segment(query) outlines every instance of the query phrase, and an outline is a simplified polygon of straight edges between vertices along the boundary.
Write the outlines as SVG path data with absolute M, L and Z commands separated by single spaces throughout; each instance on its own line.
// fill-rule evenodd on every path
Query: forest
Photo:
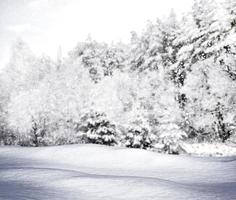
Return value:
M 90 143 L 133 148 L 150 149 L 171 154 L 178 154 L 185 150 L 181 147 L 183 143 L 222 143 L 227 144 L 236 143 L 236 0 L 225 0 L 220 3 L 209 0 L 195 0 L 191 11 L 178 18 L 172 10 L 168 17 L 153 22 L 149 21 L 141 33 L 133 32 L 129 43 L 115 43 L 109 44 L 96 41 L 90 38 L 83 42 L 79 42 L 66 56 L 62 56 L 59 49 L 57 61 L 46 55 L 37 56 L 30 50 L 30 46 L 20 38 L 12 45 L 10 60 L 0 74 L 0 145 L 41 146 Z

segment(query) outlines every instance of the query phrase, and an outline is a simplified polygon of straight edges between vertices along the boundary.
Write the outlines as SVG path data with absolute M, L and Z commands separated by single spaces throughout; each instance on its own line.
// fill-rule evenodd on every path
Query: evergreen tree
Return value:
M 81 139 L 87 143 L 101 144 L 108 145 L 113 145 L 117 144 L 118 140 L 117 139 L 117 131 L 115 125 L 110 122 L 106 117 L 105 114 L 96 113 L 96 111 L 93 115 L 93 113 L 90 113 L 84 116 L 84 122 L 81 128 L 80 129 L 84 131 L 84 133 Z
M 144 71 L 145 70 L 158 70 L 160 66 L 167 67 L 176 62 L 176 57 L 177 47 L 172 43 L 176 37 L 177 31 L 179 26 L 175 14 L 173 10 L 167 19 L 163 23 L 161 20 L 157 19 L 156 23 L 149 22 L 145 31 L 139 36 L 135 33 L 133 33 L 131 43 L 131 60 L 130 62 L 132 70 Z

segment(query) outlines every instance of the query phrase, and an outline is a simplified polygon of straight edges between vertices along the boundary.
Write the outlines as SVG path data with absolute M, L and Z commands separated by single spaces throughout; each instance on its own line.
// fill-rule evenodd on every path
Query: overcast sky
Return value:
M 26 41 L 35 53 L 40 54 L 43 52 L 55 58 L 59 45 L 61 45 L 64 55 L 69 50 L 75 46 L 77 42 L 85 40 L 89 34 L 94 39 L 99 41 L 112 42 L 122 41 L 127 42 L 130 37 L 130 31 L 134 30 L 140 32 L 145 26 L 148 19 L 153 21 L 158 17 L 166 16 L 173 7 L 178 15 L 190 9 L 192 5 L 192 0 L 0 0 L 0 68 L 2 68 L 9 59 L 9 53 L 12 42 L 19 38 L 21 38 Z

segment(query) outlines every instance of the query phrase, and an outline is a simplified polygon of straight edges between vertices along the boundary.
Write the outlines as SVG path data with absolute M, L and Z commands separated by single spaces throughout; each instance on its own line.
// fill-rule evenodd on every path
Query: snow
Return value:
M 186 150 L 186 152 L 193 155 L 206 156 L 235 156 L 236 154 L 236 148 L 235 144 L 231 143 L 233 144 L 212 143 L 182 143 L 182 147 Z
M 53 200 L 67 199 L 92 200 L 140 200 L 159 200 L 166 199 L 177 200 L 181 199 L 195 200 L 199 199 L 204 200 L 233 200 L 236 196 L 236 157 L 201 157 L 179 156 L 160 154 L 139 149 L 130 149 L 87 144 L 85 145 L 74 145 L 51 147 L 28 148 L 20 147 L 0 147 L 0 200 L 48 199 Z

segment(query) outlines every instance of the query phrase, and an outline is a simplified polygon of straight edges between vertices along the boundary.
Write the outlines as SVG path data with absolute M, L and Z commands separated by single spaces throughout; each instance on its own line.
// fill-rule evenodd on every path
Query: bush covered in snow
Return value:
M 0 146 L 3 145 L 13 145 L 17 143 L 17 138 L 16 140 L 17 136 L 16 133 L 8 129 L 5 128 L 7 127 L 2 126 L 4 127 L 0 127 Z
M 160 150 L 170 154 L 177 154 L 185 152 L 181 146 L 181 141 L 185 138 L 187 138 L 187 134 L 182 130 L 181 130 L 179 126 L 173 123 L 168 123 L 170 124 L 161 124 L 159 127 L 159 131 L 160 133 L 159 138 L 159 142 L 157 146 L 156 144 L 156 148 L 159 148 Z
M 137 126 L 131 126 L 126 129 L 126 132 L 124 137 L 123 142 L 126 147 L 135 148 L 147 149 L 152 148 L 153 140 L 152 136 L 147 128 L 136 125 Z
M 102 144 L 111 146 L 117 144 L 118 141 L 117 136 L 117 130 L 115 125 L 113 124 L 107 119 L 105 114 L 98 113 L 94 112 L 96 113 L 90 113 L 83 116 L 83 122 L 80 128 L 81 131 L 83 131 L 82 137 L 82 141 L 86 143 Z

